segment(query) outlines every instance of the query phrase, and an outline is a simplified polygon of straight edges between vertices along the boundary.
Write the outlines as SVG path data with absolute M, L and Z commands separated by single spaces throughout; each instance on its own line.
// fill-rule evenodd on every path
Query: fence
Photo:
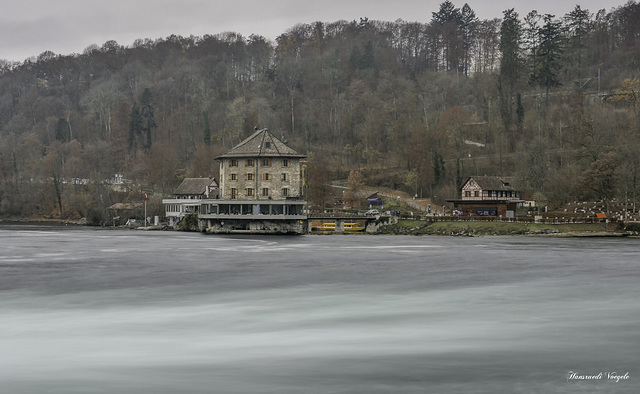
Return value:
M 587 218 L 565 217 L 545 217 L 541 218 L 525 217 L 508 218 L 492 216 L 414 216 L 402 215 L 400 219 L 410 219 L 427 221 L 432 222 L 459 221 L 488 222 L 503 222 L 526 223 L 555 224 L 581 224 L 604 223 L 617 223 L 617 220 L 613 219 Z

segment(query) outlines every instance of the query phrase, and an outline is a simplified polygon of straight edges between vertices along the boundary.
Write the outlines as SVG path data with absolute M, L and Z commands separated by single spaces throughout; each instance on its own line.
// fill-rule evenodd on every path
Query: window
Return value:
M 238 165 L 238 160 L 236 159 L 231 159 L 229 163 L 229 166 L 232 167 L 237 167 Z
M 248 197 L 252 197 L 254 194 L 253 188 L 247 188 L 246 191 L 246 196 Z
M 281 180 L 283 181 L 287 181 L 288 179 L 288 177 L 286 173 L 282 173 L 281 176 Z
M 479 197 L 479 191 L 474 191 L 474 197 Z
M 287 159 L 283 159 L 282 163 L 283 167 L 288 167 L 289 165 L 289 160 Z
M 247 173 L 246 176 L 246 180 L 250 181 L 254 180 L 254 174 L 252 173 Z
M 288 190 L 288 188 L 283 188 L 282 191 L 282 195 L 283 197 L 287 197 L 289 195 Z
M 248 167 L 253 167 L 254 165 L 254 160 L 252 159 L 247 159 L 245 163 L 245 166 Z
M 265 143 L 265 147 L 266 149 L 270 149 L 271 147 L 271 143 L 270 141 L 266 141 Z
M 236 173 L 232 173 L 230 174 L 229 175 L 229 180 L 233 181 L 237 181 L 237 175 Z
M 262 191 L 262 196 L 267 197 L 269 196 L 269 189 L 267 188 L 263 188 Z
M 270 178 L 270 174 L 268 173 L 264 173 L 263 175 L 263 179 L 264 181 L 268 181 L 272 178 Z
M 238 193 L 236 188 L 231 188 L 231 199 L 237 199 L 238 197 Z
M 471 192 L 469 191 L 465 191 L 465 197 L 471 197 Z
M 262 166 L 267 167 L 271 166 L 271 159 L 265 159 L 267 158 L 263 159 L 262 160 Z

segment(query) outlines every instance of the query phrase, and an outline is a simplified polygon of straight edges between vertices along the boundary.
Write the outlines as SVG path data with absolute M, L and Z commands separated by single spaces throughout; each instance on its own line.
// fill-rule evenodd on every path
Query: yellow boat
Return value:
M 364 225 L 356 222 L 345 222 L 344 225 L 344 232 L 355 232 L 364 231 L 365 229 Z M 336 226 L 335 222 L 326 222 L 317 227 L 312 228 L 313 231 L 332 231 L 332 232 L 336 230 Z
M 352 222 L 354 223 L 350 222 L 348 223 L 344 223 L 344 231 L 348 231 L 353 232 L 363 231 L 365 228 L 363 224 Z
M 329 223 L 324 223 L 320 226 L 319 230 L 322 231 L 335 231 L 335 223 L 333 222 L 327 222 Z

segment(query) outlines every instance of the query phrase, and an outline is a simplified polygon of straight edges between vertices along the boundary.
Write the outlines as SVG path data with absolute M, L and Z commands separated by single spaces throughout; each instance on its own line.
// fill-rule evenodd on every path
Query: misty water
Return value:
M 0 392 L 5 393 L 632 393 L 640 392 L 640 239 L 601 238 L 487 237 L 470 238 L 346 235 L 266 236 L 215 236 L 191 233 L 0 225 Z M 577 377 L 600 375 L 601 379 L 581 380 Z

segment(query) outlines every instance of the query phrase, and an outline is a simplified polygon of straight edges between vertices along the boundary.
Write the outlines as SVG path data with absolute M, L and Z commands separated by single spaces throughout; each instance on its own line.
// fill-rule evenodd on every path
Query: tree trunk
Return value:
M 59 210 L 59 215 L 61 219 L 63 214 L 61 196 L 60 181 L 59 177 L 54 174 L 53 175 L 53 179 L 57 202 Z

